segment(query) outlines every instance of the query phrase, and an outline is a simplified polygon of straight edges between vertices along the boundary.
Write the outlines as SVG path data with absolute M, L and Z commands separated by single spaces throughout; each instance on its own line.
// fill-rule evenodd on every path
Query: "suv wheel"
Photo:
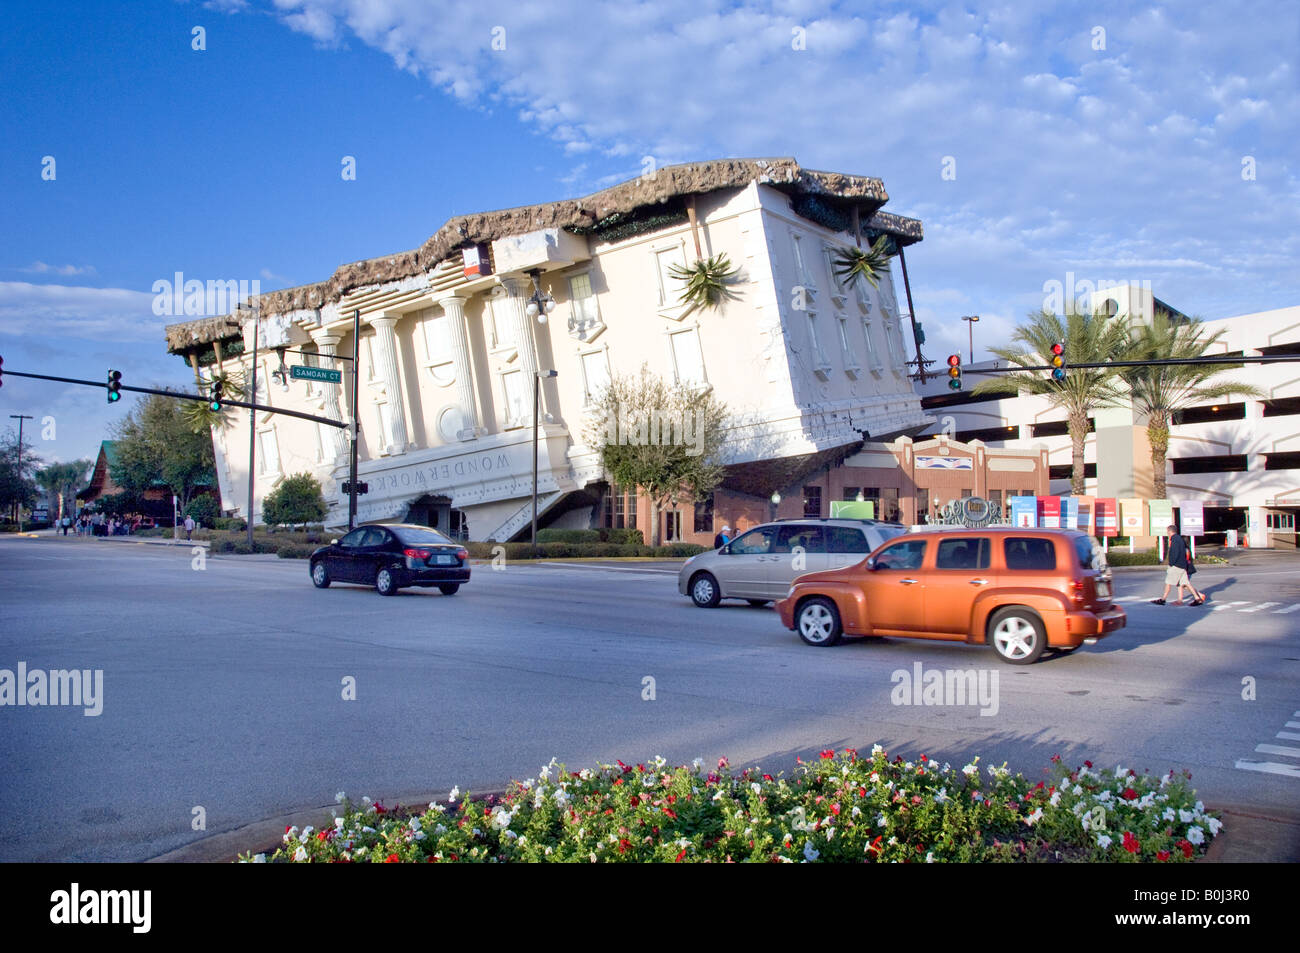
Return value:
M 839 642 L 842 632 L 841 621 L 837 610 L 832 600 L 822 597 L 814 597 L 801 605 L 795 617 L 796 628 L 803 640 L 810 645 L 820 647 L 830 646 Z
M 714 608 L 718 606 L 721 598 L 720 591 L 717 581 L 710 573 L 702 572 L 693 577 L 690 582 L 690 595 L 696 606 L 704 608 Z
M 1040 658 L 1046 648 L 1046 634 L 1040 618 L 1031 610 L 1021 607 L 1009 607 L 996 611 L 988 623 L 988 639 L 999 656 L 1005 661 L 1012 664 L 1032 664 Z

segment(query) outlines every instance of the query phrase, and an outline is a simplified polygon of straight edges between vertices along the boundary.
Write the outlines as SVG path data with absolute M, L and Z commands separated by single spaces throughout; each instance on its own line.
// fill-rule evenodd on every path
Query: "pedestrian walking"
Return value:
M 724 524 L 718 534 L 716 534 L 713 542 L 714 548 L 718 549 L 730 542 L 732 530 L 730 526 Z
M 1166 583 L 1160 598 L 1151 601 L 1157 605 L 1165 605 L 1171 589 L 1176 587 L 1178 598 L 1174 605 L 1183 605 L 1183 588 L 1194 592 L 1188 572 L 1189 563 L 1187 545 L 1185 539 L 1177 533 L 1172 523 L 1167 529 L 1168 545 Z M 1192 600 L 1191 605 L 1198 606 L 1204 603 L 1204 598 L 1199 597 Z
M 191 536 L 196 524 L 192 516 L 188 515 L 187 516 L 184 522 L 184 526 L 186 533 L 187 542 L 191 540 Z
M 61 520 L 62 534 L 65 538 L 68 535 L 71 524 L 71 517 L 66 515 Z

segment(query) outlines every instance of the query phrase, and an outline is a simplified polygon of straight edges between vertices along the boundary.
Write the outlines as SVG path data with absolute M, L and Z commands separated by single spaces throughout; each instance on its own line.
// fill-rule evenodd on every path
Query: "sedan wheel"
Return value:
M 690 591 L 692 599 L 697 607 L 714 608 L 720 604 L 720 590 L 716 580 L 710 573 L 699 573 L 691 580 Z
M 1042 624 L 1037 615 L 1027 610 L 1013 607 L 1001 610 L 994 614 L 989 624 L 989 640 L 1000 657 L 1011 664 L 1031 664 L 1041 657 L 1046 647 L 1046 637 Z
M 375 586 L 377 590 L 381 595 L 390 596 L 395 595 L 398 590 L 396 578 L 390 569 L 386 568 L 382 568 L 377 572 Z
M 841 620 L 834 604 L 830 599 L 818 597 L 805 602 L 800 608 L 796 617 L 796 627 L 801 637 L 807 644 L 820 647 L 830 646 L 839 642 L 842 632 Z
M 318 561 L 312 568 L 311 573 L 311 577 L 314 584 L 317 588 L 328 588 L 330 584 L 331 580 L 323 561 Z
M 460 589 L 460 584 L 443 584 L 438 587 L 442 595 L 454 595 Z

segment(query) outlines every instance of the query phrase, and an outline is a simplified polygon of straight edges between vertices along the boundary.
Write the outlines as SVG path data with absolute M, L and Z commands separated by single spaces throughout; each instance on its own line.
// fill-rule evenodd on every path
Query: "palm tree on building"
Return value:
M 1045 310 L 1037 314 L 1030 314 L 1028 322 L 1017 327 L 1008 346 L 987 349 L 1001 361 L 1020 368 L 1049 366 L 1051 362 L 1053 344 L 1062 343 L 1067 363 L 1064 380 L 1054 380 L 1048 370 L 1002 372 L 981 382 L 973 390 L 973 394 L 1022 393 L 1042 396 L 1065 413 L 1072 449 L 1071 491 L 1075 496 L 1085 493 L 1084 447 L 1089 428 L 1089 419 L 1096 409 L 1121 403 L 1124 397 L 1116 370 L 1109 368 L 1076 368 L 1071 364 L 1113 362 L 1125 353 L 1128 341 L 1126 317 L 1113 317 L 1103 311 L 1091 313 L 1073 311 L 1062 317 Z
M 1235 396 L 1264 397 L 1261 390 L 1245 382 L 1214 380 L 1222 371 L 1243 367 L 1239 365 L 1176 364 L 1125 368 L 1120 374 L 1130 393 L 1134 409 L 1147 418 L 1146 432 L 1151 450 L 1155 499 L 1165 499 L 1167 490 L 1166 470 L 1171 421 L 1175 413 L 1183 408 Z M 1199 320 L 1171 320 L 1167 314 L 1158 313 L 1150 324 L 1143 324 L 1132 331 L 1128 360 L 1186 360 L 1209 355 L 1227 331 L 1223 328 L 1209 336 Z

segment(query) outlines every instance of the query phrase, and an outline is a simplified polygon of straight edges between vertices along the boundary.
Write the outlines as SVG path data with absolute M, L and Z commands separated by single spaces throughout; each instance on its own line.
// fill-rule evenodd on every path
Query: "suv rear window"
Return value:
M 1054 541 L 1050 539 L 1009 537 L 1004 540 L 1004 556 L 1007 570 L 1054 570 L 1056 566 L 1056 557 Z
M 392 528 L 393 533 L 400 542 L 407 545 L 424 543 L 435 544 L 452 544 L 452 540 L 435 530 L 431 529 L 419 529 L 407 527 Z
M 1103 570 L 1107 568 L 1107 563 L 1103 549 L 1092 536 L 1082 535 L 1074 538 L 1074 547 L 1080 563 L 1083 568 L 1088 569 Z

